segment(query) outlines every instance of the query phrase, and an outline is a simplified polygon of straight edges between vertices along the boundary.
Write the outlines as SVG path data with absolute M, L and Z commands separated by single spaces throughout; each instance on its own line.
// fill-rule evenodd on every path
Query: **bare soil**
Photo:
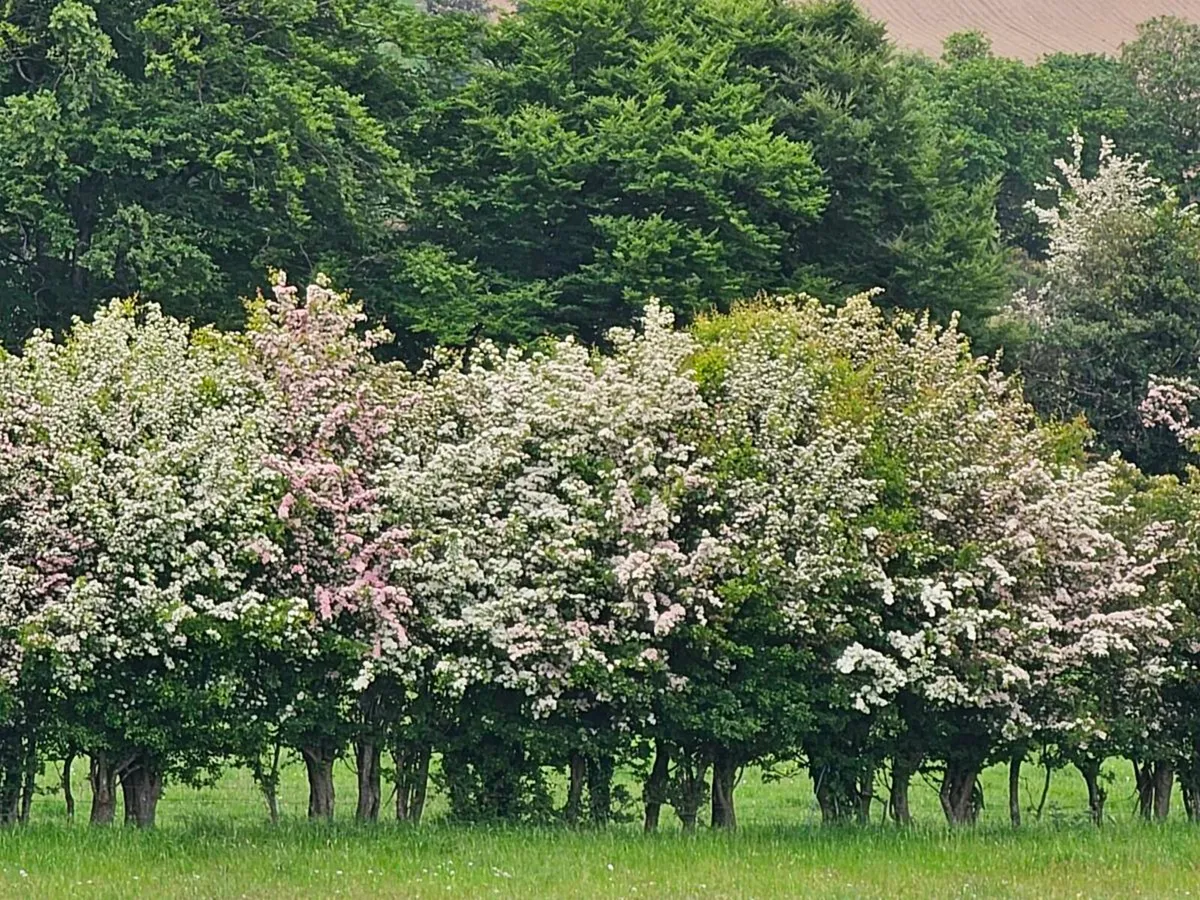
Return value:
M 1200 0 L 859 0 L 872 16 L 886 23 L 894 40 L 900 45 L 939 55 L 944 37 L 963 30 L 977 29 L 991 36 L 996 54 L 1032 61 L 1056 51 L 1113 53 L 1136 36 L 1137 24 L 1167 14 L 1200 22 Z

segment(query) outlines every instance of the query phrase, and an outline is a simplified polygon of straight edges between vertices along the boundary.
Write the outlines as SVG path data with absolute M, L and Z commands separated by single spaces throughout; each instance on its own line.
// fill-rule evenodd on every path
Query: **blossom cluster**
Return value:
M 347 741 L 400 741 L 423 720 L 426 734 L 462 734 L 509 716 L 523 760 L 539 733 L 546 764 L 599 746 L 609 758 L 642 739 L 666 742 L 689 759 L 751 761 L 800 753 L 814 736 L 887 758 L 886 733 L 924 734 L 920 756 L 949 763 L 964 728 L 976 736 L 972 766 L 1023 740 L 1093 749 L 1142 712 L 1113 704 L 1116 695 L 1148 705 L 1168 675 L 1175 606 L 1152 586 L 1161 560 L 1154 528 L 1130 529 L 1120 465 L 1079 466 L 1025 406 L 1017 383 L 971 353 L 960 333 L 908 314 L 887 317 L 867 294 L 834 309 L 805 298 L 755 302 L 680 330 L 665 307 L 651 301 L 638 327 L 611 331 L 603 352 L 564 338 L 517 351 L 488 344 L 436 352 L 418 372 L 376 355 L 385 335 L 365 329 L 360 307 L 322 282 L 298 292 L 280 274 L 273 295 L 251 302 L 244 334 L 189 329 L 152 306 L 117 301 L 58 341 L 43 333 L 0 367 L 0 712 L 39 708 L 43 744 L 167 773 L 257 756 L 270 739 L 303 751 L 315 770 Z

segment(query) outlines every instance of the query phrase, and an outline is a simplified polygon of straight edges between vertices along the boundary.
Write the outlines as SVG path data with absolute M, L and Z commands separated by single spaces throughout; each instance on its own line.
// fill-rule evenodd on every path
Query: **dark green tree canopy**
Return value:
M 355 261 L 377 254 L 406 209 L 410 175 L 384 120 L 401 115 L 409 71 L 395 50 L 416 14 L 407 5 L 377 0 L 235 0 L 179 0 L 172 2 L 89 0 L 6 0 L 0 39 L 0 325 L 11 338 L 37 326 L 61 327 L 71 315 L 88 313 L 102 298 L 142 291 L 173 313 L 224 322 L 240 314 L 239 296 L 261 280 L 267 266 L 291 266 L 301 275 L 320 267 L 351 270 Z
M 418 331 L 461 341 L 474 327 L 518 340 L 548 328 L 580 330 L 590 336 L 623 319 L 652 293 L 686 314 L 764 290 L 805 289 L 821 293 L 883 285 L 895 304 L 932 307 L 941 316 L 964 306 L 974 323 L 1006 293 L 996 250 L 990 190 L 964 186 L 951 152 L 879 27 L 847 1 L 797 7 L 779 0 L 536 0 L 488 31 L 468 84 L 431 119 L 420 141 L 422 206 L 408 234 L 416 243 L 401 274 L 396 320 Z

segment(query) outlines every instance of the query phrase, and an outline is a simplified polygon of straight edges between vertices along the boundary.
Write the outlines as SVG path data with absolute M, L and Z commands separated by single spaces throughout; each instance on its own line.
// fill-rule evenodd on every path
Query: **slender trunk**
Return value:
M 1021 824 L 1020 791 L 1020 777 L 1024 756 L 1024 752 L 1018 752 L 1011 757 L 1009 767 L 1008 797 L 1009 803 L 1009 812 L 1011 825 L 1015 828 L 1019 828 Z
M 711 798 L 711 828 L 734 829 L 737 823 L 734 802 L 734 791 L 736 786 L 737 766 L 731 753 L 723 750 L 714 755 Z
M 305 763 L 309 787 L 308 817 L 313 820 L 333 820 L 335 795 L 334 789 L 333 770 L 337 750 L 326 745 L 313 745 L 300 748 Z
M 94 754 L 90 757 L 89 774 L 89 783 L 91 787 L 92 797 L 90 815 L 90 823 L 94 825 L 109 825 L 114 821 L 116 808 L 116 785 L 117 777 L 116 770 L 112 762 L 104 752 Z
M 1181 784 L 1183 800 L 1188 821 L 1193 823 L 1200 822 L 1200 787 L 1196 783 L 1189 780 Z
M 875 770 L 874 766 L 868 766 L 858 778 L 856 819 L 860 825 L 870 825 L 871 806 L 874 799 L 874 790 Z
M 410 804 L 410 821 L 414 824 L 420 824 L 426 802 L 429 774 L 429 768 L 432 749 L 424 744 L 419 750 L 414 775 Z
M 36 782 L 39 766 L 38 746 L 36 734 L 31 732 L 26 736 L 23 766 L 23 780 L 18 822 L 22 824 L 27 824 L 30 817 L 33 799 L 36 791 Z
M 61 777 L 61 783 L 63 791 L 68 821 L 73 821 L 75 813 L 75 800 L 72 787 L 72 769 L 75 756 L 74 752 L 69 752 L 64 760 Z
M 1180 760 L 1180 767 L 1178 775 L 1186 814 L 1189 822 L 1200 822 L 1200 747 L 1193 747 L 1191 756 Z
M 948 823 L 955 826 L 975 824 L 981 805 L 980 793 L 977 786 L 978 774 L 978 767 L 969 763 L 954 762 L 947 765 L 939 795 L 942 807 Z
M 1153 810 L 1155 820 L 1161 822 L 1165 821 L 1169 818 L 1171 799 L 1175 777 L 1174 767 L 1168 762 L 1157 761 L 1154 768 L 1154 806 Z
M 273 750 L 271 764 L 269 770 L 265 773 L 261 771 L 261 760 L 257 759 L 255 763 L 257 770 L 257 779 L 267 807 L 270 821 L 272 825 L 277 825 L 279 821 L 278 790 L 279 782 L 280 761 L 282 745 L 277 737 Z
M 1136 760 L 1131 760 L 1135 776 L 1135 782 L 1138 801 L 1138 808 L 1141 819 L 1148 821 L 1152 818 L 1154 806 L 1154 765 L 1148 762 L 1143 764 Z
M 1100 763 L 1093 760 L 1074 763 L 1083 777 L 1088 791 L 1088 800 L 1090 817 L 1093 823 L 1098 826 L 1102 825 L 1104 820 L 1104 809 L 1107 793 L 1100 781 Z
M 569 762 L 569 788 L 567 801 L 564 813 L 565 820 L 570 824 L 577 824 L 581 816 L 583 792 L 587 776 L 587 760 L 578 752 L 571 754 Z
M 427 789 L 431 749 L 427 744 L 397 746 L 392 750 L 396 773 L 396 813 L 397 821 L 419 824 L 423 811 Z
M 0 734 L 0 826 L 14 825 L 19 821 L 23 782 L 21 742 L 19 735 Z
M 1036 812 L 1036 820 L 1041 821 L 1047 800 L 1052 778 L 1052 767 L 1050 763 L 1043 760 L 1044 770 L 1044 780 L 1038 806 Z
M 914 764 L 911 758 L 897 757 L 892 763 L 892 776 L 889 797 L 889 811 L 894 821 L 899 825 L 908 826 L 913 823 L 909 802 L 909 791 L 912 778 L 920 764 Z
M 151 828 L 155 825 L 157 805 L 162 793 L 162 776 L 155 766 L 144 756 L 127 766 L 120 775 L 120 779 L 125 807 L 125 825 L 134 825 L 140 828 Z
M 381 751 L 379 745 L 371 739 L 363 737 L 356 742 L 356 756 L 358 799 L 356 811 L 356 820 L 360 822 L 377 822 L 382 798 L 381 787 Z
M 644 785 L 643 796 L 645 806 L 644 831 L 649 834 L 658 830 L 661 808 L 666 801 L 669 777 L 670 753 L 669 745 L 662 741 L 655 741 L 655 757 L 651 771 Z
M 614 759 L 610 756 L 603 756 L 597 759 L 588 759 L 587 769 L 589 801 L 592 823 L 605 826 L 610 821 L 612 813 L 612 786 L 615 768 Z

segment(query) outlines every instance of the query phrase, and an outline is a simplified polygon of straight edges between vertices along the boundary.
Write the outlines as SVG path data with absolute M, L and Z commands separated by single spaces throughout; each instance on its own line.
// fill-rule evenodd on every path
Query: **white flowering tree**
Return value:
M 1018 320 L 1026 326 L 1029 338 L 1017 351 L 1030 399 L 1041 415 L 1066 420 L 1085 415 L 1102 451 L 1117 451 L 1149 474 L 1182 473 L 1189 452 L 1164 429 L 1147 428 L 1137 409 L 1151 379 L 1196 378 L 1200 351 L 1200 313 L 1194 299 L 1200 289 L 1200 215 L 1150 174 L 1146 162 L 1120 154 L 1110 141 L 1102 141 L 1096 171 L 1088 172 L 1082 140 L 1076 139 L 1071 159 L 1058 162 L 1060 178 L 1043 186 L 1047 204 L 1030 206 L 1047 236 L 1049 248 L 1041 285 L 1032 298 L 1016 302 Z
M 46 668 L 63 744 L 91 756 L 92 822 L 112 821 L 115 783 L 120 779 L 127 821 L 152 825 L 164 775 L 192 776 L 210 767 L 223 745 L 233 688 L 227 650 L 243 610 L 257 602 L 247 583 L 246 543 L 262 526 L 262 444 L 255 427 L 254 402 L 229 343 L 209 332 L 194 333 L 153 306 L 113 302 L 88 323 L 77 322 L 60 344 L 44 333 L 32 338 L 8 375 L 17 395 L 26 398 L 23 419 L 7 438 L 40 460 L 27 476 L 39 482 L 26 493 L 35 497 L 20 526 L 27 552 L 16 577 L 6 568 L 5 606 L 11 608 L 13 592 L 29 589 L 34 600 L 22 624 L 23 654 Z
M 684 371 L 691 340 L 673 329 L 670 316 L 652 304 L 640 330 L 612 333 L 613 353 L 601 356 L 567 339 L 523 354 L 482 345 L 465 358 L 448 354 L 436 360 L 425 391 L 409 408 L 408 440 L 397 450 L 389 501 L 397 515 L 412 525 L 411 555 L 399 565 L 437 652 L 430 683 L 457 708 L 443 740 L 445 778 L 461 815 L 509 817 L 528 814 L 539 790 L 537 769 L 545 762 L 571 764 L 573 776 L 568 815 L 577 815 L 583 783 L 590 784 L 594 816 L 607 817 L 614 757 L 627 742 L 635 694 L 644 696 L 642 675 L 655 659 L 650 644 L 708 598 L 703 587 L 678 575 L 709 565 L 710 543 L 679 544 L 672 510 L 693 486 L 703 463 L 687 439 L 690 419 L 701 406 L 696 384 Z
M 959 333 L 902 317 L 885 324 L 878 312 L 862 311 L 856 320 L 842 314 L 851 328 L 828 327 L 831 350 L 840 346 L 863 380 L 861 395 L 870 408 L 865 473 L 876 478 L 879 502 L 871 509 L 869 540 L 880 571 L 880 590 L 859 593 L 845 618 L 856 636 L 837 661 L 837 670 L 854 683 L 854 705 L 868 715 L 894 714 L 887 740 L 893 767 L 891 810 L 903 822 L 907 817 L 907 783 L 922 760 L 942 768 L 941 801 L 949 822 L 972 822 L 979 807 L 977 780 L 981 768 L 996 757 L 1019 759 L 1037 729 L 1063 744 L 1066 731 L 1124 668 L 1142 661 L 1169 628 L 1169 613 L 1156 603 L 1145 606 L 1140 593 L 1148 570 L 1106 528 L 1115 515 L 1109 468 L 1079 473 L 1071 463 L 1058 463 L 1059 435 L 1040 429 L 1021 396 L 1020 386 L 983 360 L 974 359 Z M 1066 697 L 1055 692 L 1069 678 L 1094 693 Z M 1158 673 L 1151 664 L 1145 671 L 1152 686 Z M 1047 704 L 1056 697 L 1063 705 L 1051 710 Z
M 50 475 L 52 457 L 45 443 L 31 440 L 41 408 L 30 389 L 19 359 L 0 353 L 0 825 L 27 820 L 37 772 L 39 745 L 55 738 L 55 722 L 44 701 L 49 693 L 42 672 L 28 665 L 22 638 L 26 624 L 45 601 L 63 592 L 70 580 L 66 572 L 73 559 L 61 549 L 71 545 L 60 511 L 54 500 Z

